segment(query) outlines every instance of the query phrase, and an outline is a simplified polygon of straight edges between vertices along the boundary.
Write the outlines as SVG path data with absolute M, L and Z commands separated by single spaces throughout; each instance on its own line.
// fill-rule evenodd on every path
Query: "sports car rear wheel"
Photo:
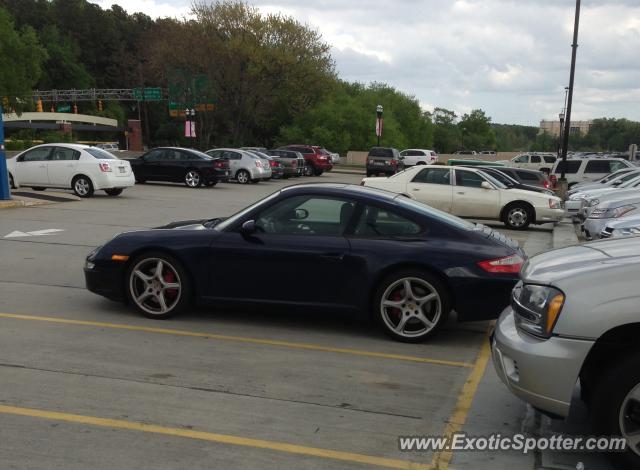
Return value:
M 185 270 L 177 260 L 170 256 L 163 253 L 146 253 L 135 259 L 127 273 L 127 294 L 130 301 L 143 315 L 152 318 L 167 318 L 178 313 L 188 306 L 190 301 L 190 287 L 188 277 Z
M 405 342 L 419 342 L 434 334 L 445 321 L 450 309 L 450 304 L 446 290 L 440 281 L 434 276 L 419 270 L 407 270 L 390 275 L 381 282 L 376 295 L 377 317 L 387 333 L 395 339 Z

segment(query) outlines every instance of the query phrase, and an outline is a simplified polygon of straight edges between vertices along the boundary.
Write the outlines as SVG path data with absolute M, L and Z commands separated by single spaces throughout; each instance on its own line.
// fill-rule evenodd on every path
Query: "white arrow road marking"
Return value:
M 29 234 L 24 232 L 18 231 L 14 231 L 12 232 L 4 237 L 4 238 L 21 237 L 27 237 L 31 235 Z
M 44 229 L 42 230 L 32 231 L 30 232 L 14 231 L 4 236 L 4 238 L 23 237 L 37 236 L 48 235 L 64 231 L 64 229 Z
M 64 229 L 45 229 L 43 230 L 33 231 L 27 232 L 29 235 L 36 236 L 53 234 L 54 233 L 64 231 Z

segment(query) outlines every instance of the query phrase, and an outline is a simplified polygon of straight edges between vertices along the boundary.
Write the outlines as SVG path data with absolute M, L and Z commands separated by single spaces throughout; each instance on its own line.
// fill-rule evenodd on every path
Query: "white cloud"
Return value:
M 340 76 L 347 80 L 366 82 L 379 81 L 388 83 L 417 98 L 421 103 L 467 112 L 475 107 L 483 108 L 495 122 L 510 122 L 537 125 L 540 119 L 554 119 L 563 106 L 564 87 L 568 82 L 575 0 L 306 0 L 249 0 L 264 12 L 290 15 L 318 30 L 331 46 Z M 640 120 L 640 93 L 637 86 L 640 69 L 637 53 L 640 43 L 640 2 L 636 0 L 600 0 L 596 2 L 583 2 L 581 19 L 573 116 L 580 119 L 607 116 L 625 117 Z M 128 11 L 142 11 L 152 16 L 183 16 L 189 13 L 188 0 L 98 0 L 104 8 L 116 2 Z

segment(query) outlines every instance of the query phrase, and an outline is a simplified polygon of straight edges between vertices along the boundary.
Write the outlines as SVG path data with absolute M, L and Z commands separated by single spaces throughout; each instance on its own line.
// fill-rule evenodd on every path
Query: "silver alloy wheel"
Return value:
M 240 170 L 237 174 L 236 178 L 239 183 L 242 184 L 246 184 L 250 181 L 250 177 L 249 173 L 245 170 Z
M 422 336 L 435 328 L 442 314 L 442 305 L 440 296 L 435 288 L 429 283 L 422 279 L 414 277 L 406 277 L 397 280 L 387 287 L 382 297 L 380 308 L 382 319 L 386 327 L 402 337 L 412 338 Z
M 623 401 L 619 415 L 619 424 L 622 436 L 626 439 L 628 448 L 632 450 L 635 454 L 640 455 L 640 422 L 638 418 L 640 415 L 640 383 L 629 392 Z
M 166 260 L 158 258 L 145 258 L 133 267 L 129 279 L 129 286 L 131 297 L 138 307 L 150 314 L 156 315 L 170 312 L 178 303 L 182 294 L 182 284 L 177 270 Z
M 193 187 L 198 187 L 200 184 L 200 180 L 201 180 L 199 172 L 198 172 L 194 170 L 191 170 L 186 173 L 185 178 L 185 183 L 190 187 L 195 188 Z
M 527 222 L 529 217 L 528 212 L 525 208 L 521 207 L 515 207 L 510 209 L 507 215 L 507 220 L 510 226 L 515 227 L 523 227 Z
M 81 177 L 77 178 L 74 185 L 74 189 L 77 194 L 81 196 L 86 196 L 89 192 L 91 183 L 84 177 Z

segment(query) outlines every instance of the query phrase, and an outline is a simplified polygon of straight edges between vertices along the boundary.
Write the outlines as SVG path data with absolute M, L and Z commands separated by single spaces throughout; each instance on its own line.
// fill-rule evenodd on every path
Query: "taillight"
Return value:
M 228 163 L 224 161 L 217 161 L 215 162 L 214 163 L 214 167 L 217 168 L 228 168 Z
M 391 161 L 390 159 L 390 165 L 392 166 L 396 166 L 398 162 L 396 160 L 392 159 Z
M 545 181 L 543 183 L 544 188 L 549 189 L 550 187 L 551 186 L 549 181 L 545 179 Z
M 557 183 L 557 176 L 553 174 L 549 177 L 552 186 L 555 187 L 556 187 Z
M 270 160 L 269 163 L 271 167 L 276 167 L 278 166 L 276 161 Z
M 486 271 L 492 273 L 519 273 L 524 260 L 519 255 L 515 254 L 506 257 L 478 262 L 479 266 Z
M 109 163 L 99 163 L 100 170 L 103 172 L 110 172 L 112 171 L 111 167 Z
M 261 162 L 259 161 L 255 161 L 255 166 L 259 168 L 263 167 L 262 166 Z

